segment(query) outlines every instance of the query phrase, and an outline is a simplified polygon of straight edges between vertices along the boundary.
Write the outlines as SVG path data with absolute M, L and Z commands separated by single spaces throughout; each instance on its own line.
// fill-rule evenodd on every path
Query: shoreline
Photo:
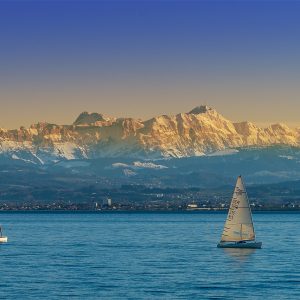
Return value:
M 159 210 L 142 210 L 144 209 L 128 210 L 115 209 L 109 210 L 91 210 L 85 209 L 71 210 L 64 210 L 54 209 L 50 210 L 44 209 L 9 209 L 5 210 L 0 210 L 0 214 L 11 213 L 77 213 L 108 214 L 129 213 L 133 213 L 131 214 L 138 213 L 171 213 L 175 214 L 179 213 L 190 214 L 204 214 L 208 213 L 219 214 L 227 214 L 228 209 L 216 209 L 184 210 L 167 210 L 163 209 Z M 269 208 L 267 209 L 252 209 L 252 213 L 256 214 L 257 213 L 300 213 L 300 208 L 294 209 L 290 209 Z

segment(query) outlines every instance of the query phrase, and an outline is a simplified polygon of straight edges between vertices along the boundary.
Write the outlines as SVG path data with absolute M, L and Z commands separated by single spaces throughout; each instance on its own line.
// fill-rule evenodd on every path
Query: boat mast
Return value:
M 241 223 L 240 234 L 241 242 L 243 240 L 242 231 L 242 225 Z

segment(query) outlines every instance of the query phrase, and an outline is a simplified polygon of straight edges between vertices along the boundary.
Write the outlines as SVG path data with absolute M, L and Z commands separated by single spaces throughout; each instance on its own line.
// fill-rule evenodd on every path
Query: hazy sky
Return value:
M 142 1 L 44 1 L 5 1 L 0 1 L 0 126 L 8 128 L 25 126 L 38 121 L 47 121 L 63 124 L 72 123 L 81 111 L 94 111 L 115 116 L 128 116 L 146 118 L 160 114 L 172 114 L 189 111 L 196 105 L 206 104 L 215 108 L 226 117 L 236 121 L 248 120 L 260 123 L 283 122 L 300 125 L 300 1 Z

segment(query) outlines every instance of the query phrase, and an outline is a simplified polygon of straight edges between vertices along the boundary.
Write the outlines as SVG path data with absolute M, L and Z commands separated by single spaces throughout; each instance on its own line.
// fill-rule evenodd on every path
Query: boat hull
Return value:
M 233 242 L 231 243 L 220 243 L 216 246 L 219 248 L 237 248 L 254 249 L 261 249 L 262 245 L 262 242 L 251 242 L 239 243 Z
M 7 243 L 8 239 L 6 236 L 2 236 L 1 238 L 0 236 L 0 243 Z

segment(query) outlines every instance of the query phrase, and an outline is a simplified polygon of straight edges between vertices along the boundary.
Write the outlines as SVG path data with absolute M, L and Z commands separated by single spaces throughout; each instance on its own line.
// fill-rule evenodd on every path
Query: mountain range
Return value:
M 224 191 L 230 195 L 237 175 L 242 174 L 248 186 L 255 186 L 250 192 L 250 197 L 259 203 L 298 203 L 300 198 L 300 130 L 290 128 L 283 124 L 275 124 L 263 129 L 247 121 L 237 123 L 229 120 L 210 107 L 200 105 L 189 112 L 175 115 L 161 115 L 145 121 L 138 119 L 108 117 L 102 114 L 83 112 L 71 125 L 60 125 L 48 123 L 38 123 L 26 128 L 22 127 L 16 130 L 0 129 L 0 204 L 17 202 L 36 203 L 62 201 L 68 203 L 87 201 L 93 202 L 105 195 L 119 201 L 126 199 L 138 203 L 150 198 L 155 202 L 159 195 L 168 193 L 172 190 L 180 189 L 173 198 L 163 197 L 160 201 L 172 201 L 176 199 L 187 201 L 194 199 L 218 199 L 224 197 Z M 275 184 L 281 184 L 277 189 Z M 197 192 L 201 190 L 201 197 Z
M 80 114 L 73 124 L 67 125 L 60 125 L 48 123 L 40 123 L 34 124 L 27 128 L 22 127 L 15 130 L 0 129 L 0 162 L 4 159 L 17 160 L 40 165 L 55 163 L 62 160 L 107 158 L 123 157 L 124 158 L 155 159 L 172 157 L 176 158 L 200 156 L 220 155 L 236 151 L 241 148 L 254 147 L 267 147 L 277 145 L 284 145 L 296 147 L 300 147 L 300 129 L 292 129 L 283 124 L 275 124 L 265 128 L 261 128 L 250 122 L 242 122 L 236 123 L 229 120 L 213 109 L 207 106 L 199 106 L 188 112 L 175 115 L 160 115 L 145 121 L 140 119 L 107 117 L 102 114 L 84 112 Z

